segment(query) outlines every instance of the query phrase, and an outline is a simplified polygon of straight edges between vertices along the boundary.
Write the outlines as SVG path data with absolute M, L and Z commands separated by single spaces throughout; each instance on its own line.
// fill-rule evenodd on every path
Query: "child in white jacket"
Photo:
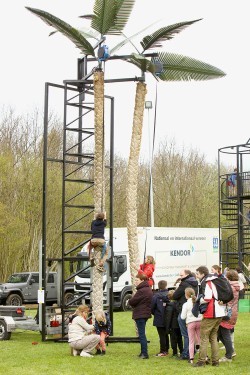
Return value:
M 192 310 L 194 303 L 196 299 L 195 291 L 191 288 L 186 288 L 185 291 L 185 296 L 187 300 L 187 302 L 183 304 L 181 315 L 181 319 L 186 320 L 187 327 L 189 340 L 189 358 L 190 358 L 189 362 L 193 364 L 194 354 L 194 345 L 200 345 L 200 323 L 202 319 L 202 314 L 200 314 L 197 318 L 193 315 Z

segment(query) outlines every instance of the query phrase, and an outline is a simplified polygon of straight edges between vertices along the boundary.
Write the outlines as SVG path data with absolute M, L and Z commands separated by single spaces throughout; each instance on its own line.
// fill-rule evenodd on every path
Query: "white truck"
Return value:
M 164 227 L 142 227 L 138 229 L 138 238 L 140 253 L 140 262 L 143 263 L 145 255 L 151 255 L 155 258 L 156 266 L 154 274 L 155 288 L 160 280 L 166 280 L 168 284 L 168 288 L 174 288 L 174 284 L 179 275 L 180 270 L 184 268 L 194 271 L 201 265 L 206 265 L 210 270 L 212 265 L 219 264 L 219 228 L 186 228 Z M 128 249 L 127 232 L 127 228 L 113 228 L 113 248 L 114 252 L 113 265 L 113 287 L 114 307 L 126 310 L 128 300 L 131 296 L 132 291 Z M 75 278 L 75 293 L 82 293 L 87 292 L 90 288 L 90 269 L 78 274 Z M 83 269 L 88 263 L 85 257 L 84 260 L 79 261 L 78 270 Z M 109 231 L 107 228 L 106 235 L 106 240 L 108 240 Z M 106 279 L 104 274 L 104 285 Z M 84 254 L 85 249 L 81 250 Z M 86 303 L 90 302 L 86 299 Z

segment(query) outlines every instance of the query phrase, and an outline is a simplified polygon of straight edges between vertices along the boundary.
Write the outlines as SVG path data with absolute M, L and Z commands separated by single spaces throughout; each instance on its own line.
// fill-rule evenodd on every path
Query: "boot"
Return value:
M 105 270 L 103 266 L 97 265 L 96 267 L 98 271 L 102 272 L 106 271 Z

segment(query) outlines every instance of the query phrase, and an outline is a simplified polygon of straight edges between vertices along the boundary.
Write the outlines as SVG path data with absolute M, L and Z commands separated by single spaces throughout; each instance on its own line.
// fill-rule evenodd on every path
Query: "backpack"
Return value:
M 222 301 L 224 305 L 225 304 L 231 301 L 234 297 L 232 288 L 228 280 L 224 277 L 219 277 L 211 280 L 216 287 L 218 295 L 218 301 Z

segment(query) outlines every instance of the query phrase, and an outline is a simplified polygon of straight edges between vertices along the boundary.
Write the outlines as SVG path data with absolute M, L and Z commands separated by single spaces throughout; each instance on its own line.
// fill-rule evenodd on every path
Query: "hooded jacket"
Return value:
M 137 286 L 137 290 L 133 297 L 129 299 L 128 304 L 133 308 L 133 312 L 132 317 L 134 320 L 142 318 L 147 319 L 151 317 L 151 305 L 153 294 L 153 293 L 147 281 L 143 281 Z
M 225 328 L 228 329 L 233 329 L 237 321 L 238 313 L 238 301 L 239 297 L 240 285 L 238 281 L 230 281 L 229 279 L 229 282 L 233 290 L 234 297 L 227 305 L 232 308 L 232 315 L 230 319 L 230 320 L 227 321 L 223 320 L 222 321 L 220 325 Z
M 216 278 L 218 276 L 210 275 L 206 278 L 206 282 L 204 296 L 205 297 L 201 298 L 201 303 L 205 302 L 206 304 L 207 302 L 207 308 L 203 315 L 203 318 L 208 319 L 210 319 L 222 317 L 226 315 L 225 312 L 225 305 L 220 305 L 218 301 L 218 295 L 217 290 L 215 284 L 211 281 Z
M 91 226 L 92 238 L 100 238 L 104 239 L 104 231 L 107 224 L 107 223 L 106 219 L 102 220 L 103 219 L 97 219 L 92 221 Z
M 138 274 L 145 274 L 148 278 L 148 282 L 149 286 L 153 286 L 154 285 L 153 274 L 155 270 L 155 265 L 150 263 L 143 263 L 145 264 L 141 264 L 139 270 L 138 269 Z
M 173 294 L 173 300 L 176 300 L 177 302 L 177 309 L 179 313 L 181 313 L 183 304 L 187 301 L 185 295 L 185 289 L 189 287 L 190 289 L 190 287 L 194 289 L 196 295 L 197 295 L 198 287 L 198 282 L 195 278 L 195 277 L 191 275 L 188 275 L 184 278 L 182 278 L 179 286 L 175 291 Z
M 167 303 L 169 303 L 169 300 L 167 296 L 168 291 L 169 290 L 165 289 L 164 290 L 160 290 L 156 293 L 153 296 L 151 307 L 151 312 L 154 316 L 153 325 L 157 327 L 165 327 L 165 312 Z

